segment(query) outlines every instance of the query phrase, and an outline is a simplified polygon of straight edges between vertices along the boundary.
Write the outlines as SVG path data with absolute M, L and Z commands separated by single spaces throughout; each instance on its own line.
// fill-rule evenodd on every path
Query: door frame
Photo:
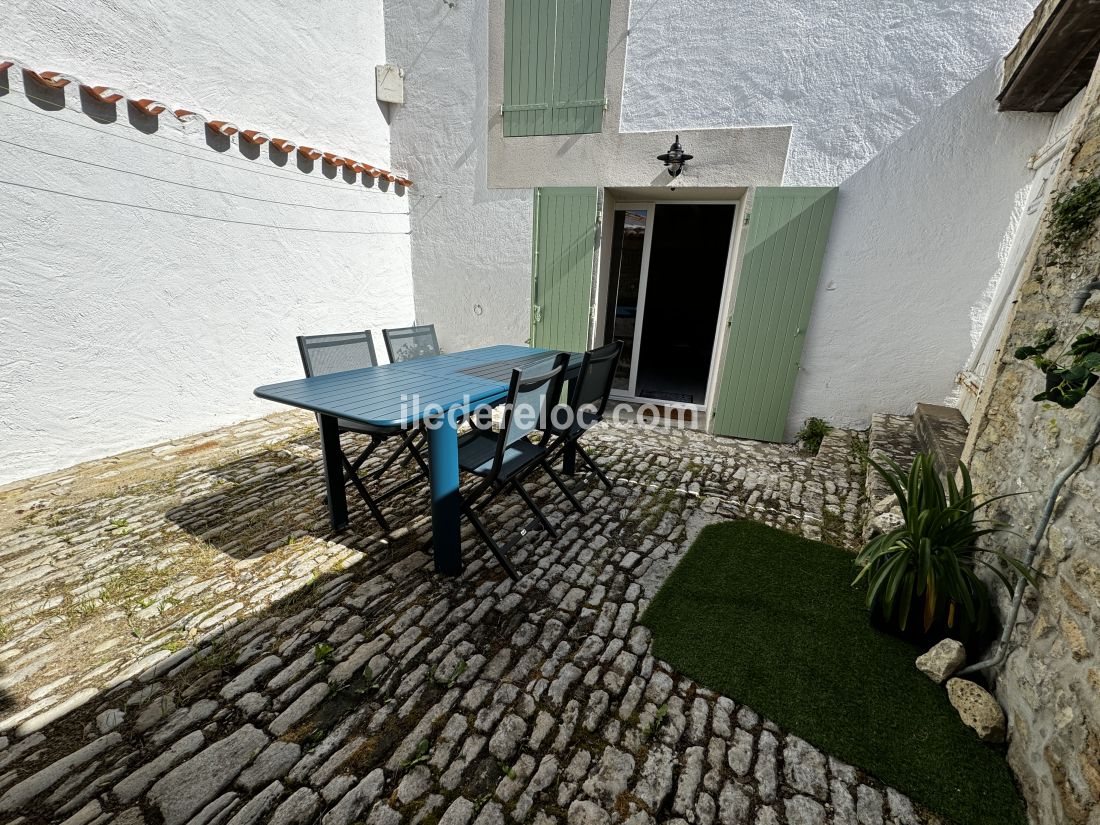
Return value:
M 644 307 L 649 270 L 652 235 L 655 230 L 656 207 L 660 205 L 734 206 L 734 211 L 723 278 L 719 310 L 711 353 L 704 402 L 699 404 L 676 403 L 613 390 L 611 396 L 614 400 L 642 404 L 661 404 L 689 410 L 704 415 L 708 431 L 711 410 L 717 392 L 722 357 L 739 267 L 739 249 L 744 220 L 743 215 L 747 194 L 734 198 L 726 196 L 709 199 L 705 197 L 705 188 L 691 192 L 703 197 L 675 197 L 634 200 L 617 200 L 603 189 L 600 254 L 595 295 L 593 344 L 602 343 L 606 333 L 604 320 L 608 303 L 613 297 L 609 295 L 612 236 L 615 227 L 614 212 L 628 209 L 647 209 L 649 215 L 643 247 L 642 270 L 639 287 L 639 316 L 636 321 L 633 358 L 631 365 L 630 388 L 635 391 L 642 331 L 644 326 Z

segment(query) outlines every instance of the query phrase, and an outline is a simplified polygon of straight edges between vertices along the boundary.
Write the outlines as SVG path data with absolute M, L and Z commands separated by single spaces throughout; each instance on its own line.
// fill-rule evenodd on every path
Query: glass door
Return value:
M 618 340 L 624 342 L 613 385 L 618 394 L 633 396 L 637 377 L 637 348 L 640 343 L 641 310 L 644 298 L 643 277 L 647 267 L 650 243 L 650 229 L 652 210 L 649 205 L 639 206 L 622 206 L 615 208 L 607 300 L 604 322 L 605 342 Z

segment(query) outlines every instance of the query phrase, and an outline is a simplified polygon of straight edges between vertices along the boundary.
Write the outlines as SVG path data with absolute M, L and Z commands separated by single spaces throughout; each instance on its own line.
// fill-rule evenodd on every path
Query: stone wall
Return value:
M 1029 589 L 1013 638 L 1018 645 L 996 676 L 996 693 L 1007 712 L 1010 726 L 1009 759 L 1026 795 L 1033 819 L 1039 823 L 1100 824 L 1100 506 L 1100 451 L 1065 487 L 1036 564 L 1042 577 L 1038 592 Z M 1079 454 L 1100 413 L 1100 391 L 1095 390 L 1072 410 L 1029 400 L 1042 389 L 1043 377 L 1035 367 L 1012 359 L 1015 347 L 1032 342 L 1038 330 L 1055 325 L 1062 341 L 1073 338 L 1081 326 L 1100 328 L 1100 293 L 1094 294 L 1079 316 L 1074 312 L 1077 295 L 1100 271 L 1100 229 L 1096 228 L 1073 253 L 1060 252 L 1048 241 L 1045 219 L 1035 244 L 998 363 L 993 367 L 972 425 L 967 451 L 978 489 L 987 494 L 1021 493 L 1000 503 L 998 514 L 1024 537 L 1034 529 L 1053 479 Z M 1055 184 L 1058 192 L 1100 172 L 1100 72 L 1096 72 L 1086 93 Z M 1001 540 L 1022 554 L 1028 539 L 1009 536 Z M 1008 598 L 1001 596 L 1001 609 L 1006 611 Z

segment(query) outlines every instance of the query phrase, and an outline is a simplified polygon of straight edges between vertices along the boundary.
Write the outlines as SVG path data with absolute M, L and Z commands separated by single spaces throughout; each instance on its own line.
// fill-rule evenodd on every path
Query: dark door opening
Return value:
M 705 404 L 736 206 L 729 204 L 657 204 L 653 218 L 651 245 L 642 312 L 635 396 L 687 404 Z

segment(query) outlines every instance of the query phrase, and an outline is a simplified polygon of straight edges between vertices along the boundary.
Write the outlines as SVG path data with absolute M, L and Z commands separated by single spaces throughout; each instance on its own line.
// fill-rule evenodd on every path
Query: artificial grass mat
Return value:
M 851 553 L 749 521 L 714 524 L 705 528 L 648 607 L 640 621 L 653 631 L 653 653 L 681 672 L 749 707 L 832 755 L 858 767 L 960 825 L 1012 825 L 1026 822 L 1023 806 L 1001 750 L 984 744 L 960 720 L 943 690 L 916 669 L 913 661 L 924 650 L 870 627 L 862 587 L 850 587 L 856 571 Z

